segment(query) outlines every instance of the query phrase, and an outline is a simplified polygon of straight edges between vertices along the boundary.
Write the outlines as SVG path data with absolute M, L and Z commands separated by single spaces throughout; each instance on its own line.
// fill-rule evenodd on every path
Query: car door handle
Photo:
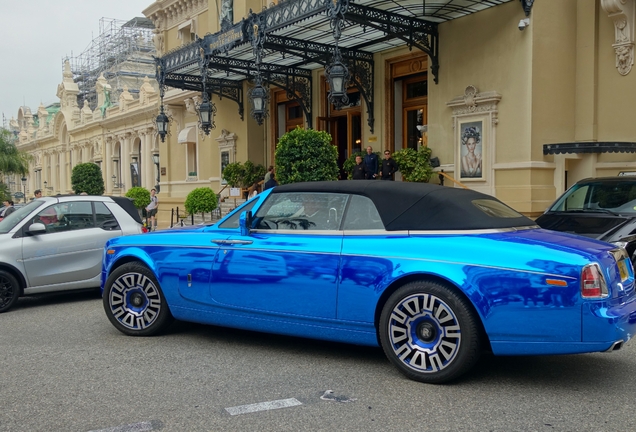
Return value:
M 231 240 L 220 239 L 216 240 L 211 240 L 211 243 L 212 242 L 219 245 L 248 245 L 253 243 L 253 241 L 249 240 Z

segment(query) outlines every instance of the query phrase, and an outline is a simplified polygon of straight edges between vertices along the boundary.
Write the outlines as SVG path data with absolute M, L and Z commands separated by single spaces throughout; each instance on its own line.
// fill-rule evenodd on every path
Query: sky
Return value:
M 92 40 L 98 37 L 100 18 L 127 20 L 137 17 L 143 17 L 142 10 L 151 5 L 153 0 L 26 0 L 21 1 L 9 0 L 0 0 L 0 84 L 0 111 L 8 122 L 12 117 L 16 118 L 20 106 L 27 105 L 35 113 L 41 102 L 45 105 L 59 101 L 56 94 L 58 84 L 62 82 L 63 58 L 71 56 L 78 56 L 88 48 Z

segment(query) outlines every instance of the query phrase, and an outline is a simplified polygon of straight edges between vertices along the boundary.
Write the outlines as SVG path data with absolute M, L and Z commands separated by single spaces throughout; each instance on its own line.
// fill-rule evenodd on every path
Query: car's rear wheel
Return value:
M 443 383 L 456 378 L 470 369 L 479 358 L 481 345 L 478 321 L 467 300 L 444 285 L 429 281 L 419 281 L 406 284 L 390 296 L 381 313 L 379 327 L 381 345 L 389 360 L 405 375 L 411 379 L 427 383 Z
M 10 273 L 0 269 L 0 313 L 7 311 L 14 306 L 18 299 L 20 294 L 20 287 L 15 277 Z
M 158 334 L 166 329 L 173 320 L 163 293 L 153 273 L 145 266 L 139 263 L 127 263 L 113 271 L 105 283 L 103 297 L 103 303 L 106 314 L 113 325 L 122 333 L 133 336 L 149 336 Z

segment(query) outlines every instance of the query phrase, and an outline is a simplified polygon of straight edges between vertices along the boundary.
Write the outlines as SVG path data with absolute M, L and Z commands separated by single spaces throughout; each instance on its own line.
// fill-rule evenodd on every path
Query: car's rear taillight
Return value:
M 150 231 L 144 226 L 142 226 L 141 229 L 142 233 L 147 233 Z
M 589 264 L 583 268 L 581 275 L 581 294 L 583 298 L 602 298 L 608 296 L 607 286 L 598 264 Z

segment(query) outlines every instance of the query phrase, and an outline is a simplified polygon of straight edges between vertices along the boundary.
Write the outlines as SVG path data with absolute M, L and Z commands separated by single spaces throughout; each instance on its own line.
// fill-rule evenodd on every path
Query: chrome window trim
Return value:
M 251 229 L 249 233 L 265 234 L 269 233 L 282 234 L 289 234 L 308 235 L 306 234 L 315 235 L 322 235 L 339 236 L 343 236 L 343 231 L 339 230 L 286 230 L 288 229 L 283 230 L 255 229 Z
M 455 234 L 464 235 L 471 235 L 490 234 L 512 232 L 521 231 L 541 228 L 537 225 L 532 225 L 530 226 L 516 227 L 506 228 L 486 229 L 464 230 L 440 230 L 434 231 L 430 230 L 426 231 L 413 230 L 408 232 L 411 235 L 451 235 Z

